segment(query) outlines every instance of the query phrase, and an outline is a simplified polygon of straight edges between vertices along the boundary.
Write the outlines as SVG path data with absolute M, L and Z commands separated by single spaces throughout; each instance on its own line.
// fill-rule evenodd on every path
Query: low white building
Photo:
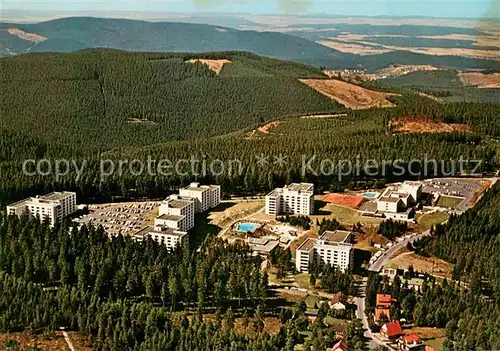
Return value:
M 326 231 L 317 239 L 309 238 L 301 245 L 296 249 L 296 269 L 300 272 L 308 272 L 309 266 L 311 262 L 315 262 L 321 266 L 328 265 L 335 266 L 344 272 L 352 270 L 354 260 L 354 251 L 352 243 L 354 235 L 348 231 L 337 230 L 335 231 Z
M 133 235 L 134 240 L 139 241 L 143 241 L 148 239 L 146 238 L 151 238 L 157 242 L 166 246 L 170 250 L 175 248 L 180 245 L 184 245 L 188 244 L 188 233 L 184 231 L 177 230 L 166 226 L 158 225 L 153 226 L 155 227 L 148 227 L 143 229 L 137 233 Z
M 180 196 L 193 198 L 195 202 L 196 212 L 203 212 L 211 208 L 213 208 L 220 204 L 221 196 L 221 187 L 218 185 L 201 185 L 198 183 L 191 183 L 189 186 L 179 189 L 179 194 Z
M 313 197 L 314 191 L 314 184 L 308 183 L 293 183 L 283 188 L 277 188 L 266 195 L 266 204 L 265 209 L 267 214 L 276 216 L 283 213 L 290 214 L 296 214 L 309 215 L 313 213 L 314 207 L 314 201 Z
M 399 220 L 410 220 L 414 214 L 413 206 L 418 202 L 422 192 L 422 182 L 414 182 L 406 181 L 395 186 L 388 186 L 386 189 L 377 201 L 377 212 L 383 214 L 385 218 Z
M 48 219 L 51 226 L 53 226 L 58 222 L 60 222 L 63 218 L 72 214 L 77 210 L 76 201 L 76 193 L 72 192 L 53 192 L 46 195 L 33 197 L 25 199 L 7 206 L 7 213 L 10 215 L 15 215 L 20 216 L 25 213 L 34 217 L 39 216 L 41 220 Z

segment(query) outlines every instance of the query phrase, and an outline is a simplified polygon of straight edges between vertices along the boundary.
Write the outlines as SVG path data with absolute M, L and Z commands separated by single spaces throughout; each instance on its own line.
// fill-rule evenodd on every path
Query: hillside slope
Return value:
M 29 33 L 35 33 L 44 37 L 51 41 L 50 46 L 43 43 L 30 43 L 29 52 L 46 51 L 52 51 L 56 52 L 65 51 L 73 47 L 75 51 L 84 48 L 112 48 L 130 51 L 174 52 L 184 52 L 235 51 L 247 51 L 271 57 L 302 62 L 311 62 L 315 57 L 319 57 L 333 65 L 337 62 L 348 65 L 353 63 L 348 61 L 350 56 L 308 40 L 287 34 L 271 32 L 244 31 L 228 28 L 202 24 L 167 22 L 151 22 L 135 20 L 82 17 L 70 17 L 32 24 L 0 23 L 0 32 L 5 37 L 5 29 L 16 28 Z M 7 55 L 11 53 L 19 54 L 27 52 L 26 43 L 12 43 L 4 39 L 0 54 Z
M 177 54 L 131 53 L 100 49 L 94 49 L 69 54 L 39 53 L 0 59 L 0 70 L 2 123 L 0 130 L 27 133 L 53 145 L 71 144 L 78 146 L 74 152 L 109 149 L 115 147 L 145 145 L 173 140 L 200 138 L 226 134 L 244 128 L 253 127 L 265 121 L 301 114 L 338 112 L 344 108 L 300 82 L 296 78 L 320 78 L 325 76 L 320 70 L 300 64 L 269 59 L 246 53 Z M 205 65 L 186 61 L 198 59 L 228 59 L 218 75 Z

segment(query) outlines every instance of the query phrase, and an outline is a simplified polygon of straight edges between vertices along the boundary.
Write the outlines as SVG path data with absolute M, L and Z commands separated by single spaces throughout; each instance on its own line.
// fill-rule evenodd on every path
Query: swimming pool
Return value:
M 378 193 L 372 192 L 368 192 L 361 194 L 361 196 L 370 198 L 374 198 L 378 196 Z
M 237 231 L 240 232 L 252 232 L 256 230 L 259 226 L 259 224 L 253 223 L 241 223 L 237 225 Z

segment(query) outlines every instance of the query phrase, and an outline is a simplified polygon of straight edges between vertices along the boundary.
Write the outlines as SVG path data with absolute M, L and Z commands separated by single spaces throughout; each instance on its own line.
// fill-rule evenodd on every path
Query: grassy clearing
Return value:
M 446 277 L 449 279 L 451 279 L 453 268 L 452 264 L 440 259 L 432 257 L 425 257 L 417 255 L 411 252 L 406 252 L 408 253 L 403 253 L 391 259 L 390 262 L 396 264 L 399 268 L 403 269 L 407 269 L 411 264 L 416 271 L 425 272 L 436 275 Z
M 319 307 L 318 304 L 321 299 L 317 296 L 312 295 L 308 295 L 305 300 L 306 305 L 308 309 L 316 309 Z
M 441 337 L 443 338 L 425 339 L 424 341 L 425 343 L 434 348 L 438 351 L 444 350 L 443 344 L 446 339 L 446 337 Z
M 418 230 L 425 231 L 431 228 L 431 226 L 438 224 L 443 222 L 449 218 L 449 214 L 442 212 L 435 212 L 431 213 L 427 213 L 422 215 L 418 214 L 416 217 L 417 223 L 415 228 Z
M 437 206 L 441 207 L 452 208 L 457 208 L 459 204 L 463 201 L 463 198 L 452 197 L 446 196 L 440 196 L 440 197 L 437 203 Z
M 309 289 L 310 287 L 310 282 L 309 284 L 310 279 L 310 275 L 307 273 L 302 273 L 295 276 L 295 280 L 299 287 L 305 289 Z
M 328 218 L 332 217 L 336 219 L 342 223 L 349 224 L 355 224 L 359 222 L 365 224 L 378 224 L 382 221 L 380 219 L 368 217 L 358 216 L 357 210 L 347 207 L 329 204 L 320 210 L 328 213 L 330 215 L 322 216 L 313 216 L 312 218 L 320 220 L 325 217 Z

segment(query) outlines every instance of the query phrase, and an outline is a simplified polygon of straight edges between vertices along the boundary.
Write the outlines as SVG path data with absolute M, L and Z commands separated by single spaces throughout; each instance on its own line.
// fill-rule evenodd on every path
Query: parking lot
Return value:
M 101 225 L 109 235 L 130 235 L 153 222 L 154 218 L 157 214 L 157 209 L 160 204 L 159 202 L 138 202 L 136 203 L 110 204 L 94 205 L 89 205 L 89 214 L 79 217 L 74 221 L 87 224 L 91 223 L 95 226 Z
M 470 180 L 447 178 L 442 178 L 438 179 L 433 179 L 425 180 L 423 184 L 423 192 L 426 193 L 460 197 L 465 198 L 459 206 L 459 210 L 465 210 L 468 204 L 473 198 L 476 192 L 481 189 L 482 185 L 481 180 Z

